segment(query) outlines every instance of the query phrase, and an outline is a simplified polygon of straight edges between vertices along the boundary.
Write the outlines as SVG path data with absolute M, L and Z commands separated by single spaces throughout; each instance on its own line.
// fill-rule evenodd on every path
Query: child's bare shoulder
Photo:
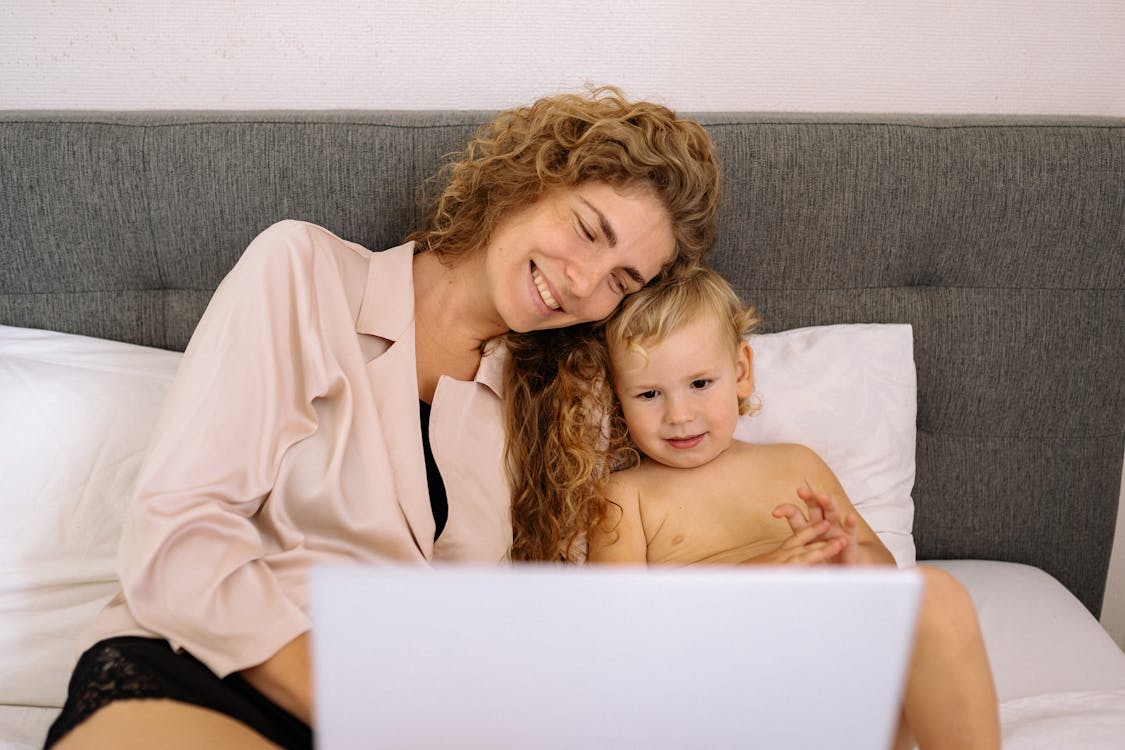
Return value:
M 603 484 L 603 489 L 611 496 L 615 496 L 635 491 L 640 481 L 641 477 L 639 470 L 642 466 L 638 465 L 625 469 L 615 471 L 605 478 Z
M 627 469 L 613 472 L 605 481 L 605 491 L 608 497 L 616 500 L 624 498 L 640 501 L 642 498 L 649 503 L 659 500 L 669 495 L 675 497 L 680 490 L 680 483 L 687 480 L 690 473 L 679 469 L 672 469 L 653 461 L 645 460 L 638 464 Z
M 812 449 L 806 445 L 794 443 L 735 443 L 745 460 L 754 460 L 787 472 L 796 472 L 805 471 L 816 472 L 826 465 L 823 459 Z

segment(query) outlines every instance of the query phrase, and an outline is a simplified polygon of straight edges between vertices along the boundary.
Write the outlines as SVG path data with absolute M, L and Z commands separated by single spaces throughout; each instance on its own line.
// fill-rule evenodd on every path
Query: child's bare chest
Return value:
M 800 504 L 792 478 L 766 475 L 747 475 L 756 467 L 752 464 L 735 471 L 725 470 L 687 472 L 684 476 L 663 477 L 659 484 L 654 483 L 647 494 L 642 489 L 642 513 L 647 543 L 647 557 L 650 564 L 738 563 L 773 549 L 791 534 L 787 522 L 772 516 L 773 509 L 781 503 L 792 502 Z

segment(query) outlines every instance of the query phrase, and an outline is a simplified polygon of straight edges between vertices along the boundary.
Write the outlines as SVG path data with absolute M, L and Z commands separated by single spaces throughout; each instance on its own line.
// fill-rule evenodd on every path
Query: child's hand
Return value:
M 832 557 L 829 562 L 836 564 L 853 565 L 859 563 L 859 551 L 857 535 L 858 517 L 854 512 L 849 512 L 845 517 L 841 515 L 837 500 L 828 494 L 816 492 L 806 486 L 797 489 L 798 496 L 805 504 L 808 510 L 808 517 L 795 505 L 790 503 L 777 506 L 772 513 L 776 518 L 785 518 L 795 534 L 811 526 L 828 522 L 828 529 L 819 537 L 826 541 L 843 540 L 844 544 L 838 555 Z
M 826 519 L 815 523 L 809 523 L 798 510 L 803 522 L 801 528 L 795 528 L 791 520 L 790 524 L 794 534 L 772 551 L 745 560 L 740 564 L 762 564 L 815 565 L 829 562 L 840 555 L 847 545 L 846 539 L 838 536 L 832 539 L 826 539 L 825 535 L 830 531 L 831 525 Z

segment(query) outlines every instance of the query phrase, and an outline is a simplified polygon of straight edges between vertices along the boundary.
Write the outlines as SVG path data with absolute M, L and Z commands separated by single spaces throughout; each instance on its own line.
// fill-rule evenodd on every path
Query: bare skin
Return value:
M 236 747 L 251 750 L 274 750 L 278 747 L 245 725 L 217 712 L 192 705 L 165 699 L 137 699 L 112 703 L 99 710 L 65 736 L 55 747 L 59 750 L 77 750 L 81 748 L 114 748 L 118 750 L 150 750 L 155 747 L 167 750 L 196 750 L 201 747 L 224 748 Z
M 310 636 L 306 632 L 290 642 L 264 663 L 242 671 L 242 675 L 252 686 L 279 706 L 296 716 L 309 726 L 313 726 L 313 694 L 311 681 Z
M 79 748 L 159 748 L 191 750 L 201 747 L 264 749 L 277 747 L 251 728 L 223 714 L 190 704 L 168 699 L 138 699 L 119 701 L 106 705 L 69 732 L 56 746 L 61 750 L 75 750 Z M 268 661 L 241 673 L 257 689 L 276 703 L 311 726 L 313 717 L 308 635 L 304 634 L 290 642 Z
M 669 564 L 893 564 L 893 558 L 862 519 L 847 530 L 854 510 L 832 472 L 812 451 L 797 445 L 752 445 L 736 442 L 708 463 L 690 469 L 674 468 L 651 461 L 612 476 L 607 492 L 613 503 L 606 527 L 591 537 L 590 562 Z M 921 566 L 924 585 L 902 714 L 893 748 L 907 750 L 917 745 L 925 750 L 994 750 L 1001 745 L 995 687 L 973 604 L 961 584 L 943 571 Z M 836 493 L 836 497 L 802 488 L 795 494 L 807 506 L 807 515 L 793 503 L 780 502 L 804 483 Z
M 939 569 L 919 566 L 924 581 L 923 598 L 919 612 L 915 641 L 903 705 L 903 716 L 894 745 L 895 750 L 907 750 L 916 744 L 925 750 L 995 749 L 1000 747 L 1000 728 L 996 702 L 996 691 L 974 606 L 967 592 L 953 577 Z M 956 685 L 958 690 L 950 690 L 949 685 Z
M 596 538 L 590 554 L 591 561 L 685 565 L 726 563 L 733 564 L 796 562 L 823 562 L 839 557 L 846 548 L 844 535 L 806 532 L 807 544 L 791 545 L 795 559 L 790 560 L 782 546 L 796 534 L 791 519 L 803 497 L 795 494 L 795 488 L 806 483 L 834 500 L 838 526 L 854 522 L 855 562 L 892 563 L 893 558 L 851 505 L 834 474 L 814 452 L 803 446 L 790 444 L 754 445 L 736 442 L 708 463 L 686 470 L 646 460 L 637 467 L 612 475 L 607 492 L 613 502 L 607 522 L 608 535 Z M 813 559 L 800 553 L 828 552 Z M 819 516 L 810 520 L 814 524 L 822 520 Z M 779 506 L 790 506 L 778 513 Z

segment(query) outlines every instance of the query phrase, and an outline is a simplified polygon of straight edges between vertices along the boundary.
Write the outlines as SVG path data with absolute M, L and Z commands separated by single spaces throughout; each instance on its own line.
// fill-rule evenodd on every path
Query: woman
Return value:
M 584 95 L 559 95 L 502 114 L 481 130 L 444 176 L 445 184 L 421 229 L 403 246 L 374 254 L 309 223 L 281 222 L 256 237 L 215 294 L 185 353 L 149 450 L 123 533 L 120 556 L 121 592 L 98 618 L 71 681 L 67 704 L 47 739 L 59 747 L 310 746 L 312 720 L 306 579 L 311 564 L 333 560 L 377 562 L 500 561 L 508 558 L 512 536 L 500 401 L 505 336 L 599 321 L 652 279 L 698 257 L 713 240 L 719 176 L 713 146 L 701 127 L 656 104 L 629 102 L 611 88 Z

